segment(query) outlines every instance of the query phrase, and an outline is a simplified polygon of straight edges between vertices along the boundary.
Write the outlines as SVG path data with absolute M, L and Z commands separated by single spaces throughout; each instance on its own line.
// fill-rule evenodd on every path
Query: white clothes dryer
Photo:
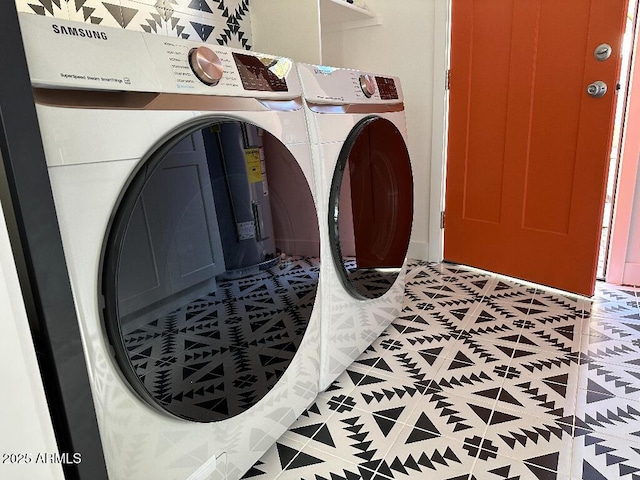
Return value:
M 314 175 L 298 77 L 289 59 L 177 39 L 23 14 L 20 20 L 53 195 L 77 312 L 109 479 L 239 479 L 316 398 L 319 378 L 320 246 Z
M 413 212 L 413 184 L 410 160 L 406 144 L 407 138 L 402 89 L 398 78 L 345 69 L 303 64 L 298 64 L 317 175 L 320 180 L 320 227 L 323 240 L 321 281 L 323 285 L 320 375 L 320 390 L 326 389 L 383 331 L 401 313 L 406 269 L 405 260 L 411 232 Z

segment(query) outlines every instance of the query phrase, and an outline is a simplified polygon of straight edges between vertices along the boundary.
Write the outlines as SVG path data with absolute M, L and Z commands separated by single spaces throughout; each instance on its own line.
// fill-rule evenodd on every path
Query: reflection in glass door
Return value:
M 370 299 L 384 295 L 394 283 L 404 262 L 410 238 L 413 213 L 413 183 L 409 155 L 401 132 L 388 120 L 378 117 L 368 117 L 356 126 L 342 148 L 333 177 L 329 203 L 329 228 L 334 258 L 344 284 L 348 291 L 357 298 Z
M 246 122 L 222 121 L 198 126 L 175 139 L 155 153 L 136 174 L 118 206 L 106 245 L 103 269 L 104 321 L 120 368 L 134 390 L 152 406 L 178 417 L 199 422 L 224 420 L 248 410 L 267 394 L 286 370 L 301 343 L 314 308 L 319 272 L 319 239 L 316 210 L 310 188 L 294 156 L 276 137 Z

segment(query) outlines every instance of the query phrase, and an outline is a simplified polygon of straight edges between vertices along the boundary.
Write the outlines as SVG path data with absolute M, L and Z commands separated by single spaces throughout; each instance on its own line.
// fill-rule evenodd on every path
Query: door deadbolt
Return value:
M 600 61 L 604 61 L 608 59 L 611 55 L 612 51 L 612 47 L 608 44 L 607 43 L 603 43 L 603 44 L 598 45 L 594 51 L 594 56 L 596 60 Z
M 599 98 L 605 95 L 607 91 L 607 84 L 602 81 L 596 81 L 588 85 L 586 92 L 591 96 L 595 98 Z

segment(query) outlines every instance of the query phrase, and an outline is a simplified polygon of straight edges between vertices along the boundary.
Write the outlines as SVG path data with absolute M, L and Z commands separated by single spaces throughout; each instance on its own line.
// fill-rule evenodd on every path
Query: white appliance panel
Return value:
M 194 118 L 195 113 L 190 111 L 153 111 L 135 110 L 127 111 L 125 116 L 121 110 L 97 109 L 63 108 L 37 104 L 37 112 L 48 166 L 109 162 L 124 160 L 139 160 L 149 152 L 150 148 L 174 129 L 178 125 Z
M 319 218 L 328 218 L 329 200 L 335 171 L 341 151 L 347 139 L 359 123 L 369 117 L 378 117 L 388 120 L 399 130 L 406 144 L 407 132 L 400 81 L 397 77 L 353 70 L 303 64 L 298 64 L 312 149 L 312 157 L 321 188 L 320 197 L 324 200 L 319 206 Z M 375 299 L 358 299 L 346 290 L 334 260 L 328 228 L 326 219 L 320 223 L 322 240 L 321 259 L 324 268 L 321 273 L 322 295 L 322 314 L 320 368 L 320 391 L 326 389 L 389 325 L 401 313 L 406 273 L 406 259 L 395 281 L 386 293 Z M 368 98 L 363 91 L 360 80 L 364 75 L 374 78 L 379 77 L 386 86 L 391 82 L 397 98 L 383 100 L 377 82 L 374 93 Z M 365 113 L 350 113 L 342 106 L 360 106 Z
M 311 103 L 341 105 L 346 104 L 368 104 L 389 105 L 402 103 L 404 99 L 399 79 L 389 75 L 377 75 L 367 72 L 347 69 L 305 64 L 298 64 L 297 67 L 304 90 L 304 94 L 306 101 Z M 395 98 L 385 99 L 380 90 L 376 85 L 375 91 L 371 97 L 367 97 L 361 87 L 360 78 L 365 75 L 389 82 L 393 82 L 395 90 Z
M 205 424 L 181 421 L 157 411 L 141 401 L 126 383 L 112 357 L 99 313 L 98 276 L 102 244 L 108 222 L 116 200 L 126 180 L 139 163 L 139 159 L 119 161 L 54 166 L 49 169 L 56 208 L 85 348 L 97 415 L 110 477 L 123 480 L 132 478 L 177 479 L 187 478 L 213 457 L 225 454 L 226 476 L 218 470 L 219 478 L 234 479 L 251 466 L 317 396 L 319 355 L 318 348 L 320 306 L 317 302 L 298 353 L 274 388 L 250 410 L 228 420 Z M 299 143 L 291 148 L 297 154 L 306 177 L 311 177 L 308 144 Z M 246 115 L 247 122 L 259 123 L 260 119 Z M 180 114 L 174 120 L 183 121 Z
M 158 91 L 161 85 L 156 76 L 153 60 L 148 53 L 143 36 L 139 33 L 94 25 L 89 25 L 53 18 L 40 18 L 39 16 L 21 13 L 19 17 L 30 74 L 33 86 L 49 86 L 53 87 L 99 89 L 127 91 Z
M 315 134 L 314 143 L 322 144 L 335 142 L 344 143 L 345 139 L 350 135 L 356 125 L 364 119 L 370 116 L 374 116 L 384 118 L 392 122 L 402 134 L 406 142 L 407 138 L 406 129 L 406 124 L 404 112 L 393 112 L 362 114 L 330 114 L 311 112 L 307 115 L 310 117 L 310 121 L 315 124 Z
M 167 111 L 157 110 L 130 110 L 124 115 L 122 110 L 67 108 L 37 105 L 37 110 L 48 166 L 92 163 L 143 158 L 160 140 L 164 139 L 181 125 L 197 117 L 206 117 L 213 120 L 222 118 L 244 120 L 247 116 L 242 112 L 197 112 L 185 110 Z M 286 145 L 308 143 L 308 137 L 302 111 L 284 112 L 252 112 L 251 122 L 271 133 Z

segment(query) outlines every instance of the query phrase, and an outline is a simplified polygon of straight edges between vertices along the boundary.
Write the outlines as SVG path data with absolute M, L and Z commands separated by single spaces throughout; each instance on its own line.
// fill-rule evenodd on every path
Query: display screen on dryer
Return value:
M 245 90 L 284 92 L 288 91 L 288 89 L 285 77 L 291 67 L 291 63 L 289 59 L 283 59 L 268 57 L 258 57 L 251 55 L 236 53 L 232 53 L 238 69 L 243 86 Z
M 376 76 L 375 77 L 379 92 L 382 100 L 395 100 L 399 98 L 397 90 L 394 79 L 385 77 Z

